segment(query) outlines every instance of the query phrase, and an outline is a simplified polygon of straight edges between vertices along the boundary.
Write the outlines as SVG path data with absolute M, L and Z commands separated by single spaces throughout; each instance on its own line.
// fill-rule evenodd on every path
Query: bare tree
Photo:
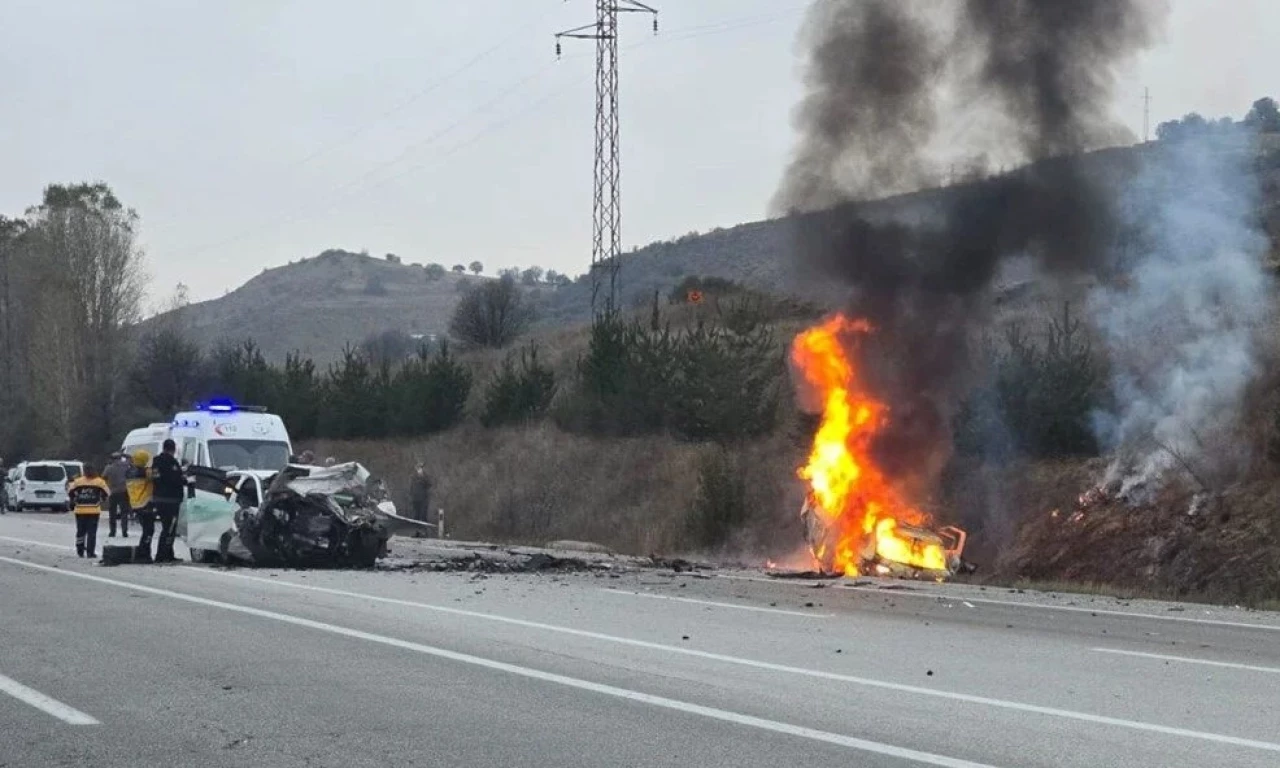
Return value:
M 467 292 L 459 304 L 451 320 L 450 331 L 455 338 L 469 345 L 500 348 L 509 344 L 524 331 L 532 320 L 532 312 L 514 279 L 508 276 L 497 280 L 483 281 Z
M 112 437 L 117 403 L 126 369 L 125 329 L 139 320 L 144 290 L 142 254 L 136 243 L 137 213 L 124 207 L 105 183 L 91 184 L 51 185 L 45 189 L 42 204 L 27 210 L 32 249 L 41 267 L 38 281 L 41 294 L 40 328 L 48 344 L 39 357 L 49 362 L 37 378 L 57 391 L 41 390 L 57 400 L 57 431 L 76 447 L 98 447 Z

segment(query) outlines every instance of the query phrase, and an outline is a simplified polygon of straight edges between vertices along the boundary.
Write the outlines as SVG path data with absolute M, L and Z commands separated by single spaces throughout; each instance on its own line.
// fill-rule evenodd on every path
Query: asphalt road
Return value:
M 952 586 L 867 583 L 856 586 L 773 580 L 753 572 L 481 575 L 463 573 L 230 571 L 192 565 L 103 567 L 74 557 L 72 524 L 66 516 L 0 515 L 0 766 L 697 766 L 701 768 L 814 765 L 881 766 L 1079 766 L 1280 766 L 1280 617 L 1239 610 Z

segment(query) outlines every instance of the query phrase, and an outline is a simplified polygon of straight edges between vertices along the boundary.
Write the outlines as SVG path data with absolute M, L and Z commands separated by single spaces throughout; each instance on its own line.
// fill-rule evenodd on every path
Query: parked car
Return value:
M 69 500 L 67 492 L 67 470 L 60 461 L 33 461 L 20 463 L 16 469 L 18 476 L 16 485 L 11 496 L 11 508 L 15 510 L 36 509 L 46 509 L 64 511 L 69 510 Z
M 69 486 L 71 482 L 83 475 L 84 471 L 84 467 L 83 462 L 74 460 L 58 460 L 58 463 L 62 464 L 66 472 L 66 478 L 65 482 Z

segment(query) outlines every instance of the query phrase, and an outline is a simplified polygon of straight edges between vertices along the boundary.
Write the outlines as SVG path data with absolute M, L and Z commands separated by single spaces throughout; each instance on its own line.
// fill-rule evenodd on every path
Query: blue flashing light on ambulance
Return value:
M 287 466 L 292 455 L 291 441 L 282 419 L 259 406 L 240 405 L 228 400 L 213 400 L 196 406 L 195 410 L 176 413 L 171 421 L 156 423 L 131 431 L 122 443 L 122 451 L 128 455 L 141 448 L 153 455 L 159 452 L 165 439 L 173 439 L 177 446 L 177 458 L 185 464 L 227 470 L 257 470 L 278 471 Z

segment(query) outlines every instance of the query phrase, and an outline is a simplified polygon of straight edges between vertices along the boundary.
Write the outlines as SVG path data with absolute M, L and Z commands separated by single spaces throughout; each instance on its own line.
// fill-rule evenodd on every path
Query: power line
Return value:
M 465 73 L 534 27 L 542 23 L 550 14 L 549 10 L 524 25 L 516 29 L 493 45 L 477 54 L 458 67 L 431 82 L 396 105 L 382 113 L 376 118 L 357 127 L 337 140 L 322 145 L 307 155 L 286 167 L 301 167 L 318 157 L 361 136 L 378 123 L 408 108 L 449 82 Z
M 305 203 L 286 212 L 284 217 L 256 225 L 229 237 L 199 246 L 187 252 L 188 256 L 200 255 L 291 223 L 308 219 L 307 211 L 322 206 L 328 211 L 333 204 L 355 193 L 345 193 L 386 169 L 399 163 L 416 150 L 434 145 L 476 116 L 495 106 L 526 85 L 543 76 L 556 65 L 551 62 L 542 68 L 515 81 L 487 101 L 469 110 L 445 127 L 405 147 L 391 159 L 379 162 L 353 179 L 330 189 L 318 202 Z M 663 42 L 676 42 L 732 32 L 747 28 L 775 22 L 796 14 L 808 6 L 795 6 L 782 12 L 740 18 L 676 30 L 674 34 L 626 46 L 621 50 L 632 50 Z M 443 160 L 474 144 L 480 139 L 505 127 L 516 119 L 534 111 L 567 90 L 567 85 L 509 116 L 482 128 L 468 138 L 453 145 L 434 159 Z M 510 41 L 508 37 L 503 43 L 492 46 L 406 101 L 384 113 L 384 117 L 405 108 L 450 78 L 456 77 Z M 428 161 L 404 169 L 372 184 L 359 191 L 366 192 L 436 164 Z M 327 148 L 323 147 L 297 162 L 299 166 L 346 140 L 342 139 Z M 585 53 L 562 56 L 563 60 L 578 60 L 592 55 Z M 357 135 L 363 130 L 357 130 L 347 136 Z
M 354 195 L 367 192 L 409 175 L 437 166 L 442 162 L 475 144 L 485 137 L 507 127 L 526 115 L 535 111 L 567 92 L 569 86 L 567 85 L 545 94 L 540 98 L 503 118 L 490 123 L 463 140 L 454 144 L 429 160 L 407 167 L 396 173 L 381 179 L 361 190 L 343 195 L 330 196 L 320 203 L 324 207 L 310 206 L 296 210 L 294 214 L 286 218 L 274 221 L 250 234 L 273 229 L 290 224 L 313 219 L 330 211 L 333 207 Z
M 470 110 L 449 125 L 406 147 L 389 160 L 380 162 L 357 177 L 327 191 L 323 199 L 327 201 L 350 189 L 358 186 L 381 171 L 399 163 L 415 150 L 434 144 L 451 133 L 470 119 L 502 101 L 523 86 L 544 75 L 553 68 L 555 64 L 549 64 L 543 68 L 518 80 L 482 104 Z M 270 230 L 298 219 L 298 215 L 315 204 L 305 203 L 286 214 L 290 218 L 267 222 L 250 228 L 230 237 L 189 250 L 186 255 L 191 256 L 197 255 L 238 242 L 261 232 Z

